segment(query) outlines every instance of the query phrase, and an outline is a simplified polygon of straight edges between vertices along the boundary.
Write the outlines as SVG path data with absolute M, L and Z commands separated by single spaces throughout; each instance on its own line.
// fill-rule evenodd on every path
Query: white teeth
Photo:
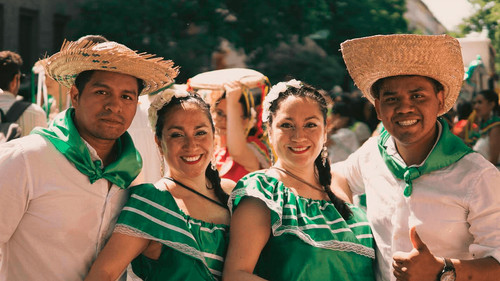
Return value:
M 407 120 L 403 121 L 399 121 L 398 123 L 403 126 L 409 126 L 414 124 L 417 123 L 417 120 Z
M 295 148 L 291 147 L 292 150 L 298 152 L 303 151 L 307 149 L 307 147 L 297 148 Z
M 182 157 L 182 159 L 188 162 L 193 162 L 198 160 L 199 158 L 200 160 L 201 155 L 197 155 L 199 156 L 186 157 Z

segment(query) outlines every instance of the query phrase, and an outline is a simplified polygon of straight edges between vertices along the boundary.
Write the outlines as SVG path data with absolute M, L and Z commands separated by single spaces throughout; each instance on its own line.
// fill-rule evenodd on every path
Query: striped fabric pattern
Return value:
M 169 248 L 177 251 L 181 254 L 186 255 L 199 262 L 198 264 L 204 267 L 207 275 L 205 280 L 221 280 L 224 259 L 227 247 L 229 230 L 228 225 L 213 224 L 192 218 L 183 213 L 176 203 L 169 191 L 157 189 L 153 184 L 145 184 L 134 187 L 131 191 L 131 196 L 119 217 L 115 231 L 125 234 L 149 239 L 160 242 Z M 169 260 L 159 262 L 157 266 L 169 266 Z M 193 266 L 194 260 L 185 266 Z
M 353 205 L 349 204 L 353 214 L 349 220 L 345 221 L 330 201 L 305 198 L 295 194 L 275 178 L 267 176 L 264 172 L 260 171 L 249 174 L 240 180 L 231 194 L 229 202 L 230 211 L 233 212 L 241 200 L 246 197 L 252 197 L 262 200 L 271 211 L 271 224 L 273 237 L 287 234 L 294 235 L 306 243 L 314 247 L 339 251 L 352 252 L 373 259 L 375 255 L 374 250 L 373 237 L 364 211 Z

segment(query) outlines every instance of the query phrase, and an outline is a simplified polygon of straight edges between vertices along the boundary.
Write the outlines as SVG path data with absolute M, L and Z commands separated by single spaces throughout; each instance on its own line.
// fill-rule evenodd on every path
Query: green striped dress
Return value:
M 209 223 L 189 217 L 179 208 L 171 194 L 166 190 L 161 190 L 150 184 L 144 184 L 132 188 L 130 198 L 121 213 L 114 231 L 128 235 L 150 239 L 162 243 L 162 251 L 158 260 L 152 260 L 140 254 L 132 263 L 132 269 L 137 276 L 145 280 L 221 280 L 224 259 L 227 249 L 229 229 L 227 225 Z
M 363 210 L 349 204 L 353 214 L 349 220 L 344 220 L 331 202 L 324 200 L 315 200 L 301 197 L 293 193 L 275 178 L 268 176 L 262 170 L 247 175 L 238 182 L 229 199 L 229 205 L 231 212 L 235 210 L 242 199 L 250 197 L 262 200 L 271 211 L 271 222 L 272 234 L 261 253 L 253 273 L 265 279 L 274 281 L 285 280 L 333 280 L 348 281 L 375 280 L 373 271 L 374 253 L 374 243 L 372 233 Z

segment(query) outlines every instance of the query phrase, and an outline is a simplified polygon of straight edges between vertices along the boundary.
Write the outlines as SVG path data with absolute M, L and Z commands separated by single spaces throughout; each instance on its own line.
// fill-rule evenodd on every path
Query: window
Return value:
M 40 56 L 39 51 L 39 15 L 38 11 L 24 8 L 21 8 L 19 14 L 19 26 L 18 45 L 19 53 L 23 59 L 22 73 L 29 73 L 33 65 Z

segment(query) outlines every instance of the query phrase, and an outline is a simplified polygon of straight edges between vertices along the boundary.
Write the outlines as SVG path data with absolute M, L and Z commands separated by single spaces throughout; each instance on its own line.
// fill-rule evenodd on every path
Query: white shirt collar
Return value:
M 99 160 L 101 164 L 100 167 L 102 169 L 104 167 L 102 159 L 101 160 L 97 153 L 97 152 L 87 141 L 82 138 L 83 141 L 87 147 L 89 151 L 91 158 L 91 159 L 94 163 L 97 160 Z

